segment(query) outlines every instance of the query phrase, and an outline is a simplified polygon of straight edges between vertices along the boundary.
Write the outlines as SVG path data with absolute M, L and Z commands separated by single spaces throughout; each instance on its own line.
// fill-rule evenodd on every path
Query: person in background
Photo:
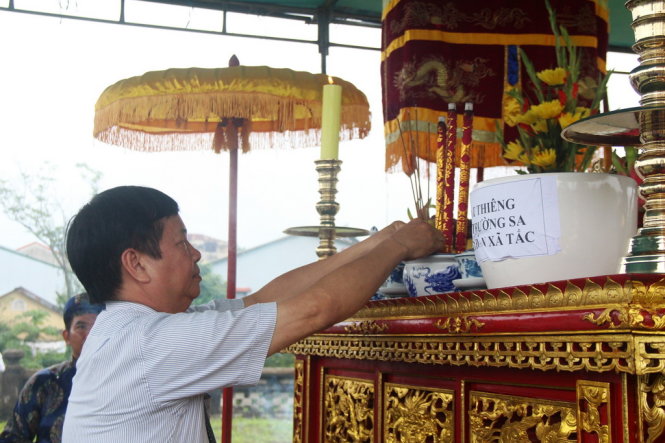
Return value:
M 64 419 L 73 378 L 76 371 L 76 363 L 89 332 L 104 305 L 91 304 L 87 295 L 83 293 L 70 298 L 65 304 L 63 316 L 65 328 L 62 332 L 63 339 L 71 348 L 71 359 L 38 371 L 26 383 L 22 389 L 12 414 L 0 436 L 0 443 L 22 443 L 27 442 L 50 443 L 60 443 Z

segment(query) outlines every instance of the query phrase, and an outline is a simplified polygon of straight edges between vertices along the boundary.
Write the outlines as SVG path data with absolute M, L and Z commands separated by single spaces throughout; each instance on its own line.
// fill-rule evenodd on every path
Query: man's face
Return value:
M 165 218 L 163 231 L 159 246 L 161 251 L 162 259 L 152 260 L 152 279 L 159 291 L 160 302 L 159 311 L 172 313 L 183 312 L 187 309 L 195 298 L 199 295 L 201 278 L 197 263 L 201 257 L 200 252 L 189 243 L 185 226 L 181 218 L 176 215 Z
M 98 314 L 90 313 L 73 316 L 69 329 L 62 332 L 63 338 L 67 344 L 71 346 L 73 358 L 78 358 L 81 352 L 82 347 L 97 317 Z

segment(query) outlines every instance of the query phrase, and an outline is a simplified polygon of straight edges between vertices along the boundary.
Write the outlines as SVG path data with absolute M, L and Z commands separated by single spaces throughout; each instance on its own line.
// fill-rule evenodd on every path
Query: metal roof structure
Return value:
M 374 50 L 381 48 L 360 45 L 336 43 L 330 39 L 329 26 L 333 24 L 380 28 L 383 0 L 141 0 L 117 0 L 114 16 L 106 18 L 88 16 L 70 12 L 69 2 L 54 11 L 42 10 L 15 5 L 24 3 L 13 0 L 9 0 L 8 6 L 0 7 L 0 11 L 8 11 L 57 17 L 63 19 L 72 19 L 176 30 L 243 37 L 258 38 L 316 44 L 321 55 L 321 72 L 326 73 L 326 58 L 329 48 L 334 46 Z M 167 26 L 133 22 L 125 20 L 125 9 L 129 3 L 150 3 L 222 12 L 223 18 L 219 30 L 206 30 L 187 27 Z M 242 34 L 227 32 L 227 13 L 238 13 L 294 20 L 317 26 L 317 40 L 312 40 L 256 34 Z M 632 19 L 622 0 L 607 0 L 610 13 L 609 51 L 632 52 L 634 37 L 631 26 Z

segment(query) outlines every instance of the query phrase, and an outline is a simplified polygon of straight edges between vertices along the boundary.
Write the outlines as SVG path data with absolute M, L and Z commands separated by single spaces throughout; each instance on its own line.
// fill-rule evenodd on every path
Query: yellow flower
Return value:
M 560 126 L 562 129 L 577 121 L 590 115 L 590 109 L 586 108 L 582 108 L 578 107 L 575 111 L 575 113 L 570 113 L 566 112 L 561 114 L 558 119 Z
M 557 100 L 550 100 L 530 107 L 529 112 L 542 119 L 556 118 L 560 115 L 563 110 L 563 105 Z
M 546 133 L 548 130 L 548 125 L 546 120 L 539 119 L 530 124 L 532 128 L 536 133 Z
M 551 86 L 561 85 L 565 83 L 567 72 L 564 68 L 558 67 L 554 69 L 546 69 L 537 73 L 536 76 L 542 81 L 548 85 Z
M 551 149 L 546 149 L 544 150 L 540 150 L 534 153 L 531 160 L 531 163 L 537 166 L 541 167 L 546 168 L 555 164 L 556 160 L 556 154 L 555 150 Z
M 503 156 L 504 158 L 512 160 L 520 160 L 520 156 L 522 156 L 524 152 L 524 148 L 519 141 L 515 140 L 508 143 L 505 149 Z
M 591 109 L 586 107 L 576 107 L 575 112 L 580 115 L 580 118 L 585 118 L 590 116 L 591 114 Z
M 538 120 L 539 117 L 533 112 L 532 111 L 533 106 L 531 109 L 530 109 L 526 112 L 515 117 L 515 119 L 518 123 L 522 123 L 530 125 L 534 123 Z
M 520 105 L 516 99 L 512 97 L 506 97 L 504 101 L 503 112 L 504 116 L 504 120 L 507 125 L 513 127 L 519 123 Z

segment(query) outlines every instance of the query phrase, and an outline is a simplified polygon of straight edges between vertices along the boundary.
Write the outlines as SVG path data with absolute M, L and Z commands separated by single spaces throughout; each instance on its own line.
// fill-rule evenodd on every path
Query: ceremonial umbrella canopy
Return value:
M 366 96 L 352 84 L 339 78 L 287 69 L 277 69 L 264 66 L 240 66 L 234 55 L 227 68 L 208 69 L 204 68 L 172 69 L 157 71 L 119 81 L 103 91 L 95 106 L 94 136 L 104 142 L 139 151 L 214 150 L 217 154 L 222 150 L 230 151 L 229 192 L 229 219 L 227 297 L 235 298 L 237 194 L 237 152 L 258 148 L 304 147 L 319 145 L 322 116 L 322 87 L 331 81 L 342 87 L 340 139 L 364 138 L 370 130 L 370 113 Z M 225 415 L 230 418 L 229 397 L 225 391 Z M 230 426 L 224 426 L 224 433 L 230 435 Z
M 213 149 L 217 152 L 240 147 L 244 153 L 254 148 L 304 147 L 317 145 L 320 140 L 322 87 L 330 81 L 327 75 L 261 66 L 237 66 L 216 69 L 194 68 L 148 72 L 143 75 L 122 80 L 108 87 L 100 96 L 95 107 L 94 136 L 104 142 L 140 151 L 159 151 Z M 340 139 L 363 138 L 370 129 L 369 107 L 366 96 L 352 84 L 333 76 L 331 82 L 343 86 Z M 228 130 L 233 126 L 238 127 L 238 137 L 231 137 Z

